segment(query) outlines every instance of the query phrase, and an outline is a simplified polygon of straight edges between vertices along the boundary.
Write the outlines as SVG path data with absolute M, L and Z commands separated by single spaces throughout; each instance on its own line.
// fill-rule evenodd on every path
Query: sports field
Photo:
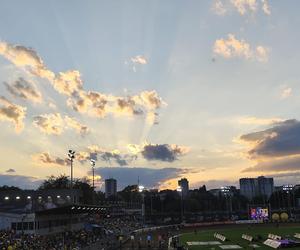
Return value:
M 263 245 L 263 241 L 267 239 L 269 233 L 285 237 L 290 239 L 297 240 L 297 239 L 293 237 L 295 233 L 300 233 L 300 226 L 294 224 L 277 226 L 272 224 L 273 225 L 247 225 L 243 226 L 231 227 L 224 227 L 207 229 L 203 229 L 199 228 L 196 232 L 183 233 L 180 237 L 180 242 L 185 244 L 189 250 L 194 250 L 201 249 L 205 250 L 236 249 L 255 249 L 264 250 L 271 249 L 273 248 Z M 252 242 L 242 239 L 242 234 L 246 234 L 259 239 Z M 213 233 L 218 233 L 224 235 L 228 239 L 224 242 L 215 238 Z M 192 246 L 187 244 L 187 242 L 193 242 L 199 246 Z M 242 248 L 234 248 L 234 246 L 230 249 L 229 245 L 233 245 L 240 246 Z M 222 244 L 216 245 L 212 245 L 217 241 Z M 300 249 L 300 247 L 290 248 L 293 249 Z M 222 248 L 225 244 L 227 247 Z M 257 246 L 253 246 L 254 243 Z

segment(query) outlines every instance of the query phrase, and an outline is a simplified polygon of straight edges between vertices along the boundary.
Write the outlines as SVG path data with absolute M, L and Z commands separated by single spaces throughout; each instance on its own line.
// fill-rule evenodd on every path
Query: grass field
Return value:
M 263 245 L 263 241 L 267 239 L 268 234 L 270 233 L 290 238 L 296 240 L 293 236 L 296 233 L 300 233 L 300 226 L 291 224 L 292 225 L 281 225 L 277 228 L 276 225 L 258 225 L 230 227 L 224 227 L 209 229 L 198 229 L 196 234 L 193 232 L 187 233 L 183 233 L 180 237 L 180 242 L 185 244 L 187 246 L 186 242 L 190 241 L 200 241 L 204 242 L 213 241 L 221 241 L 214 238 L 214 233 L 216 232 L 221 234 L 225 236 L 230 240 L 225 242 L 221 245 L 238 245 L 245 249 L 254 249 L 248 245 L 255 244 L 259 246 L 258 250 L 269 250 L 273 248 Z M 218 246 L 188 246 L 188 250 L 196 250 L 200 249 L 206 250 L 210 250 L 214 249 L 217 250 L 222 249 Z M 261 240 L 251 243 L 248 241 L 241 238 L 242 234 L 246 234 L 255 237 L 259 234 L 262 238 Z M 300 249 L 299 247 L 291 249 Z

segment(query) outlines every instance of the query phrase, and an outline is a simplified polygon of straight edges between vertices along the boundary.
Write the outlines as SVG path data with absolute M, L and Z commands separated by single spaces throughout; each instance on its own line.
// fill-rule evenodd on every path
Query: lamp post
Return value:
M 181 223 L 183 223 L 183 215 L 184 217 L 183 212 L 183 191 L 181 186 L 178 186 L 177 188 L 177 192 L 181 193 L 180 194 L 181 200 Z
M 142 212 L 143 224 L 145 224 L 145 202 L 144 191 L 145 187 L 141 185 L 138 186 L 138 191 L 141 193 L 142 197 Z
M 90 161 L 92 168 L 92 181 L 93 191 L 95 189 L 94 180 L 94 175 L 95 177 L 94 173 L 95 163 L 96 161 L 94 159 L 90 159 Z
M 75 151 L 73 150 L 69 150 L 68 153 L 68 155 L 71 167 L 71 174 L 70 179 L 71 177 L 70 184 L 71 194 L 72 200 L 72 204 L 74 201 L 73 192 L 72 188 L 73 190 L 73 161 L 75 157 Z
M 230 187 L 221 187 L 221 191 L 225 198 L 226 204 L 226 209 L 229 217 L 230 216 L 231 218 L 232 214 L 232 205 L 231 192 Z
M 95 202 L 95 195 L 94 193 L 95 191 L 94 176 L 95 176 L 94 171 L 96 161 L 94 159 L 90 159 L 90 163 L 92 168 L 92 185 L 93 189 L 92 200 L 94 206 Z
M 294 185 L 288 184 L 290 185 L 284 185 L 283 188 L 283 192 L 284 190 L 287 194 L 288 196 L 288 205 L 290 217 L 292 217 L 291 201 L 291 197 L 290 193 L 293 192 L 294 188 Z

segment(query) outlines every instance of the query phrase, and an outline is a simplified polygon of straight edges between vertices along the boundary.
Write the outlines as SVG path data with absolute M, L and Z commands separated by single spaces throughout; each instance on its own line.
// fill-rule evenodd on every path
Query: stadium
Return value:
M 2 0 L 0 7 L 0 250 L 157 250 L 290 249 L 300 250 L 300 45 L 300 0 L 47 0 Z

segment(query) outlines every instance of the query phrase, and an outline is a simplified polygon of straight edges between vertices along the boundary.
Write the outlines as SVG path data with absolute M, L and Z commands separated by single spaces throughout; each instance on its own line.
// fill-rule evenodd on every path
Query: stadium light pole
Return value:
M 290 217 L 292 217 L 291 201 L 291 194 L 290 194 L 294 189 L 294 185 L 288 184 L 290 185 L 285 185 L 283 186 L 283 190 L 287 193 L 288 197 L 288 205 Z
M 181 223 L 183 223 L 183 191 L 181 186 L 178 186 L 177 188 L 177 192 L 180 193 L 181 201 Z
M 95 189 L 94 180 L 95 175 L 94 172 L 95 165 L 96 161 L 94 159 L 90 159 L 90 161 L 92 168 L 92 179 L 93 191 Z
M 141 185 L 138 186 L 138 191 L 141 193 L 142 197 L 142 212 L 143 224 L 145 224 L 145 200 L 144 193 L 145 187 Z
M 71 195 L 72 199 L 72 203 L 74 202 L 73 191 L 73 161 L 75 157 L 75 151 L 73 150 L 69 150 L 68 153 L 68 155 L 71 167 L 71 174 L 70 179 L 71 177 L 70 183 Z
M 90 163 L 92 168 L 92 185 L 93 189 L 92 200 L 94 206 L 95 202 L 95 195 L 94 193 L 95 191 L 94 176 L 95 176 L 94 171 L 96 161 L 94 159 L 90 159 Z

